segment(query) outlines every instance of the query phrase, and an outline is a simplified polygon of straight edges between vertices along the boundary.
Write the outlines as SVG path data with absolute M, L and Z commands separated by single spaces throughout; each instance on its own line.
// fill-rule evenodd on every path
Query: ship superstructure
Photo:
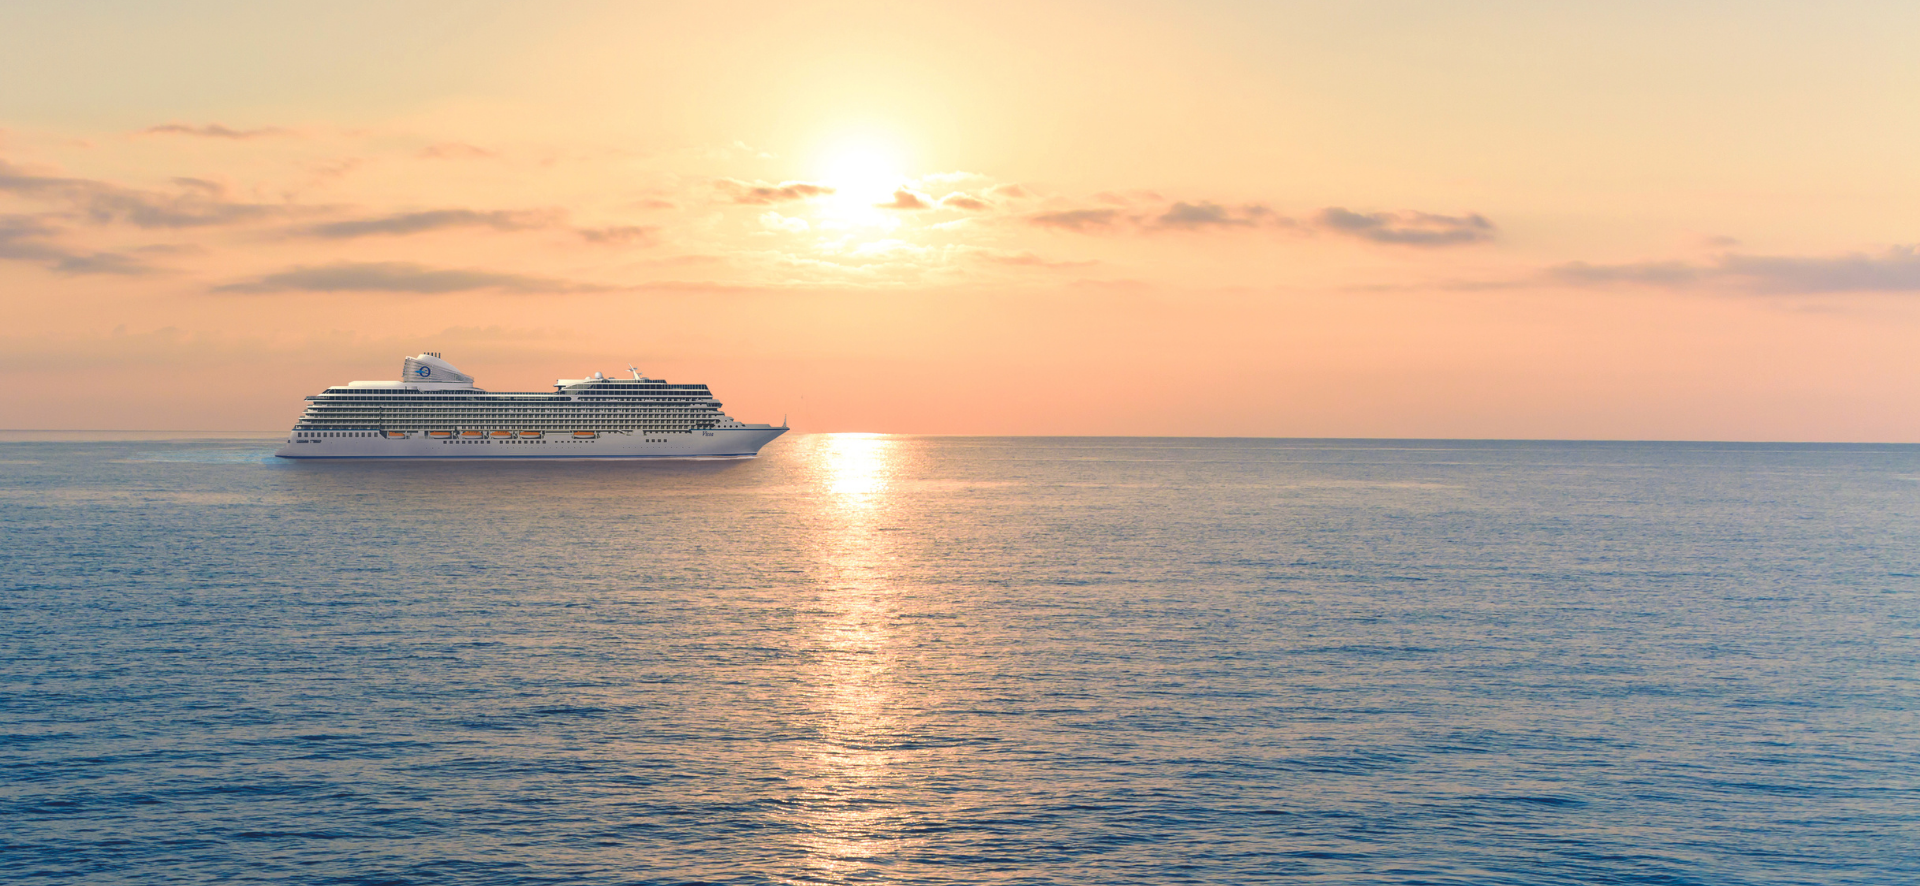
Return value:
M 610 378 L 597 372 L 586 378 L 556 380 L 551 392 L 491 393 L 474 386 L 474 381 L 434 352 L 405 358 L 400 381 L 356 381 L 307 397 L 309 405 L 277 455 L 288 458 L 537 457 L 594 458 L 678 457 L 750 457 L 788 428 L 740 422 L 725 414 L 705 384 L 674 384 L 645 377 L 629 365 L 629 378 Z

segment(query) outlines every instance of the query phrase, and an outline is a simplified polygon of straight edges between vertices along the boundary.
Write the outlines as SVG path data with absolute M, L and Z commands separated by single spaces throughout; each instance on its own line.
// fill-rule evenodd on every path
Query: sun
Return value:
M 904 184 L 905 178 L 896 159 L 883 152 L 870 150 L 853 150 L 835 157 L 825 171 L 826 182 L 835 188 L 838 194 L 870 203 L 883 202 L 891 197 L 894 190 Z
M 898 151 L 877 140 L 860 140 L 839 143 L 826 150 L 819 166 L 821 183 L 834 188 L 834 193 L 822 206 L 830 216 L 841 221 L 885 224 L 889 215 L 875 206 L 893 200 L 895 191 L 910 182 Z

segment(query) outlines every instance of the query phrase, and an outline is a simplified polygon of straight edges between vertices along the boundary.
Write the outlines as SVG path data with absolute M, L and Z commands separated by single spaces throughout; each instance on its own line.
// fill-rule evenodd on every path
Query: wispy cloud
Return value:
M 1725 254 L 1707 263 L 1657 262 L 1596 265 L 1576 262 L 1547 269 L 1544 275 L 1557 283 L 1585 286 L 1631 285 L 1677 288 L 1708 286 L 1764 294 L 1826 294 L 1860 292 L 1920 293 L 1920 254 L 1913 246 L 1898 246 L 1876 254 L 1856 253 L 1834 256 L 1798 256 Z
M 277 127 L 269 127 L 254 129 L 235 129 L 219 124 L 194 125 L 179 123 L 168 123 L 147 128 L 141 133 L 151 135 L 176 135 L 229 140 L 246 140 L 288 134 L 287 130 Z
M 1920 292 L 1920 256 L 1912 246 L 1892 248 L 1876 256 L 1860 253 L 1829 257 L 1727 255 L 1720 260 L 1718 271 L 1762 292 L 1777 293 L 1896 292 Z
M 809 199 L 834 194 L 834 188 L 825 185 L 799 181 L 788 181 L 776 185 L 763 182 L 747 182 L 734 179 L 719 179 L 715 185 L 736 204 L 765 205 Z
M 739 157 L 745 157 L 765 160 L 778 158 L 776 154 L 748 144 L 740 140 L 736 140 L 728 145 L 717 145 L 707 147 L 703 152 L 710 158 L 721 160 L 727 160 Z
M 351 239 L 375 236 L 400 236 L 450 229 L 487 229 L 504 232 L 546 230 L 564 227 L 566 212 L 556 209 L 479 211 L 466 209 L 443 209 L 411 212 L 317 224 L 298 229 L 295 234 L 324 239 Z M 587 242 L 607 244 L 648 244 L 658 233 L 658 226 L 609 225 L 594 227 L 577 227 L 568 229 Z
M 0 215 L 0 241 L 45 237 L 55 234 L 58 230 L 41 219 L 33 216 L 16 215 Z
M 195 190 L 212 199 L 224 199 L 228 193 L 225 185 L 208 179 L 181 176 L 172 178 L 171 183 L 185 190 Z
M 344 333 L 323 327 L 308 330 L 260 329 L 237 333 L 204 329 L 186 330 L 173 326 L 143 329 L 117 325 L 112 330 L 79 334 L 8 335 L 13 330 L 0 330 L 0 368 L 21 369 L 75 361 L 91 366 L 119 369 L 160 366 L 176 369 L 185 366 L 256 366 L 277 361 L 303 362 L 313 360 L 385 361 L 392 354 L 416 352 L 424 341 L 449 351 L 485 350 L 494 354 L 538 354 L 550 357 L 561 356 L 572 334 L 545 327 L 478 325 L 446 327 L 437 331 L 413 330 L 391 336 Z
M 72 275 L 100 274 L 135 275 L 151 273 L 154 269 L 144 262 L 123 253 L 73 250 L 50 241 L 59 231 L 42 220 L 30 216 L 10 215 L 0 217 L 0 260 L 18 261 L 38 264 L 58 273 Z
M 1449 216 L 1422 212 L 1378 213 L 1356 213 L 1340 207 L 1330 207 L 1322 211 L 1315 220 L 1324 229 L 1378 243 L 1430 247 L 1461 245 L 1483 242 L 1491 239 L 1495 231 L 1494 225 L 1482 215 Z
M 1041 212 L 1026 216 L 1027 222 L 1040 227 L 1079 232 L 1112 229 L 1124 218 L 1118 209 L 1077 209 L 1072 210 Z
M 1582 262 L 1573 262 L 1548 269 L 1546 275 L 1555 281 L 1575 285 L 1637 284 L 1669 286 L 1687 285 L 1698 281 L 1704 276 L 1702 268 L 1682 262 L 1654 262 L 1602 265 L 1595 265 Z
M 1176 202 L 1152 222 L 1158 228 L 1189 230 L 1202 230 L 1214 228 L 1244 228 L 1267 224 L 1291 224 L 1267 207 L 1256 203 L 1233 209 L 1209 202 L 1203 201 L 1196 203 Z
M 1197 233 L 1266 230 L 1325 230 L 1378 243 L 1435 247 L 1481 242 L 1492 238 L 1496 227 L 1482 215 L 1451 216 L 1424 212 L 1379 213 L 1363 214 L 1336 207 L 1323 210 L 1306 222 L 1285 215 L 1263 203 L 1224 204 L 1206 200 L 1168 200 L 1153 191 L 1111 191 L 1094 195 L 1092 200 L 1107 205 L 1084 208 L 1051 209 L 1027 214 L 1023 219 L 1034 226 L 1092 234 L 1154 233 L 1176 231 Z
M 804 219 L 784 215 L 776 210 L 768 210 L 760 215 L 758 219 L 765 230 L 795 234 L 803 233 L 811 229 L 811 225 Z
M 464 209 L 447 209 L 412 212 L 318 224 L 299 229 L 301 234 L 327 239 L 346 239 L 370 236 L 405 235 L 451 228 L 488 228 L 500 231 L 518 231 L 555 226 L 563 216 L 556 210 L 502 211 L 479 211 Z
M 929 196 L 904 188 L 895 190 L 892 200 L 883 203 L 875 204 L 876 208 L 911 211 L 929 210 L 935 207 Z
M 218 184 L 199 179 L 175 179 L 179 191 L 171 194 L 119 186 L 97 180 L 36 174 L 6 161 L 0 161 L 0 193 L 10 193 L 24 198 L 65 205 L 93 223 L 123 223 L 144 228 L 183 228 L 230 224 L 276 217 L 287 212 L 287 207 L 230 201 Z
M 953 192 L 942 197 L 939 202 L 941 207 L 974 212 L 983 212 L 993 208 L 992 204 L 984 200 L 962 192 Z
M 396 262 L 362 263 L 343 262 L 324 266 L 299 267 L 250 280 L 214 287 L 216 292 L 255 294 L 299 292 L 381 292 L 419 294 L 439 294 L 483 290 L 531 294 L 606 291 L 607 287 L 543 277 L 467 269 L 438 269 L 412 263 Z
M 649 245 L 653 242 L 659 230 L 657 226 L 617 225 L 591 228 L 576 228 L 575 232 L 584 239 L 592 243 L 615 244 Z

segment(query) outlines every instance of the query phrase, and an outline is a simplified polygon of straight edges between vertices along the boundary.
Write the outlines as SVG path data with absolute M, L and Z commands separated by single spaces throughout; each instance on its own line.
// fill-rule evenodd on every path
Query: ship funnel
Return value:
M 423 353 L 417 356 L 405 358 L 403 365 L 402 381 L 411 384 L 442 384 L 471 386 L 474 378 L 463 373 L 440 357 L 437 353 Z

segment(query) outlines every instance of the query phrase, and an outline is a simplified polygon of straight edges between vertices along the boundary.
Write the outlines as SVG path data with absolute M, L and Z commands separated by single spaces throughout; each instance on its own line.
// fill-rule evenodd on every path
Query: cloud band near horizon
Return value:
M 321 266 L 302 266 L 244 281 L 213 287 L 213 292 L 247 294 L 372 292 L 429 295 L 484 290 L 509 293 L 536 294 L 576 293 L 606 291 L 609 287 L 537 276 L 469 269 L 439 269 L 408 262 L 342 262 Z

